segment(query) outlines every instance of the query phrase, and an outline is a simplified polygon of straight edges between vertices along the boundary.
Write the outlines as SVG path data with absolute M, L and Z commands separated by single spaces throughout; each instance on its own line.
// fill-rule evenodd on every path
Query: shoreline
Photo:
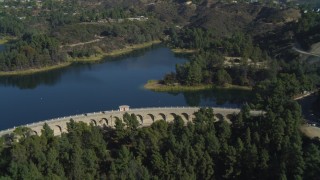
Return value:
M 3 45 L 7 43 L 8 42 L 10 41 L 6 39 L 0 39 L 0 45 Z
M 9 36 L 4 36 L 4 37 L 0 39 L 0 45 L 3 45 L 10 42 L 11 41 L 15 40 L 17 38 Z
M 177 48 L 171 48 L 171 50 L 173 53 L 180 54 L 192 54 L 198 51 L 197 49 L 191 49 Z
M 44 72 L 57 69 L 63 68 L 71 65 L 73 63 L 68 61 L 67 62 L 56 64 L 58 65 L 47 66 L 40 68 L 34 68 L 25 70 L 17 71 L 11 71 L 5 72 L 1 71 L 0 74 L 0 76 L 11 76 L 24 75 L 28 75 L 37 73 Z
M 110 52 L 103 52 L 99 54 L 88 57 L 76 58 L 70 58 L 70 61 L 73 62 L 97 62 L 102 60 L 105 58 L 110 57 L 114 57 L 124 55 L 132 52 L 135 50 L 141 49 L 149 47 L 153 45 L 160 44 L 161 42 L 160 40 L 156 40 L 154 41 L 146 42 L 144 43 L 131 45 L 127 45 L 125 48 L 114 50 Z
M 251 87 L 245 86 L 231 85 L 229 84 L 225 86 L 203 85 L 205 84 L 194 86 L 175 85 L 164 85 L 159 83 L 159 80 L 150 80 L 142 87 L 145 89 L 157 92 L 181 92 L 196 91 L 212 89 L 233 89 L 246 90 L 251 91 L 252 89 Z
M 7 76 L 24 75 L 28 75 L 52 70 L 66 67 L 71 65 L 74 63 L 82 62 L 83 63 L 95 62 L 102 61 L 104 58 L 109 57 L 114 57 L 119 56 L 133 52 L 135 50 L 146 48 L 156 44 L 160 44 L 161 42 L 160 40 L 157 40 L 153 41 L 144 43 L 126 46 L 126 47 L 121 49 L 110 51 L 112 52 L 104 53 L 104 52 L 100 54 L 88 57 L 78 58 L 69 58 L 66 62 L 60 63 L 56 65 L 52 65 L 39 68 L 33 68 L 24 70 L 8 71 L 0 71 L 0 76 Z
M 320 89 L 318 87 L 318 89 L 308 92 L 304 94 L 297 95 L 296 97 L 292 97 L 294 98 L 292 99 L 296 101 L 304 98 L 312 95 L 318 92 L 319 92 Z

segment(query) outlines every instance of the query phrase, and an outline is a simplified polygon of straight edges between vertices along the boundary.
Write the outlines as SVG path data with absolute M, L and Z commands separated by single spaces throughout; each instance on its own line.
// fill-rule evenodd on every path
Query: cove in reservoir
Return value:
M 228 90 L 218 89 L 195 92 L 173 93 L 155 92 L 143 89 L 143 85 L 150 79 L 161 79 L 167 73 L 175 70 L 175 64 L 187 62 L 185 58 L 176 56 L 167 48 L 161 45 L 156 46 L 133 52 L 128 55 L 115 58 L 109 58 L 99 63 L 92 64 L 88 63 L 76 64 L 61 69 L 30 75 L 0 77 L 0 130 L 43 120 L 71 115 L 108 110 L 117 109 L 119 105 L 127 104 L 133 108 L 148 107 L 181 106 L 200 106 L 239 107 L 251 96 L 250 92 L 243 90 Z

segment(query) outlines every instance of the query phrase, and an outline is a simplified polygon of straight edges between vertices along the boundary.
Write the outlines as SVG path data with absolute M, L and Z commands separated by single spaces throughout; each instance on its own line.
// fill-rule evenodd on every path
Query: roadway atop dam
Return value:
M 154 121 L 162 119 L 168 122 L 173 121 L 176 116 L 179 116 L 186 122 L 192 121 L 194 117 L 194 113 L 198 111 L 201 107 L 162 107 L 142 108 L 130 109 L 129 106 L 124 105 L 120 106 L 118 110 L 104 111 L 83 114 L 57 118 L 56 119 L 46 120 L 29 124 L 24 125 L 19 127 L 27 127 L 31 129 L 34 134 L 40 135 L 44 124 L 47 123 L 52 130 L 54 131 L 54 135 L 61 135 L 61 133 L 67 132 L 67 123 L 72 119 L 76 122 L 83 122 L 88 124 L 92 123 L 94 125 L 99 126 L 103 126 L 114 127 L 115 123 L 114 122 L 117 118 L 122 119 L 124 113 L 135 114 L 140 122 L 140 126 L 150 126 Z M 236 114 L 240 112 L 240 108 L 215 108 L 214 106 L 213 111 L 217 120 L 225 120 L 229 122 L 232 115 Z M 0 136 L 8 135 L 14 132 L 17 127 L 9 129 L 0 131 Z M 250 111 L 251 115 L 260 115 L 264 113 L 261 111 Z

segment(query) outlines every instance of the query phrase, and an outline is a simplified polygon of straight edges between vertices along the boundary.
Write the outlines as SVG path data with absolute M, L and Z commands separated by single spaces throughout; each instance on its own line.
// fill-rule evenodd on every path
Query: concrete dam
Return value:
M 120 106 L 118 110 L 104 111 L 83 114 L 57 118 L 49 120 L 42 121 L 24 125 L 19 127 L 27 127 L 31 129 L 34 134 L 40 135 L 44 124 L 47 123 L 52 130 L 54 131 L 54 135 L 61 135 L 61 133 L 67 132 L 67 123 L 72 119 L 76 122 L 83 122 L 88 124 L 92 124 L 96 126 L 101 126 L 114 127 L 116 118 L 122 120 L 124 113 L 135 114 L 140 122 L 140 126 L 150 126 L 154 121 L 159 120 L 164 120 L 168 122 L 173 121 L 176 116 L 180 116 L 185 122 L 190 122 L 194 117 L 194 113 L 198 111 L 201 107 L 162 107 L 142 108 L 130 109 L 129 106 Z M 212 108 L 215 115 L 216 120 L 225 120 L 229 122 L 231 117 L 235 114 L 239 113 L 241 109 L 235 108 Z M 11 134 L 17 127 L 9 129 L 0 131 L 0 136 L 7 135 Z M 251 111 L 250 114 L 256 116 L 264 114 L 262 111 Z

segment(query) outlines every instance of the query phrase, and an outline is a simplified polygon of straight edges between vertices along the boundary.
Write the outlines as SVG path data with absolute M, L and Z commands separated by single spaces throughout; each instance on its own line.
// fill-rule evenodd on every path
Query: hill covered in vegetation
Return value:
M 37 63 L 37 57 L 31 56 L 22 48 L 7 48 L 0 56 L 0 71 L 17 71 L 54 65 L 79 58 L 86 58 L 95 57 L 136 44 L 159 40 L 165 41 L 175 39 L 175 35 L 172 30 L 179 34 L 196 28 L 211 33 L 211 37 L 223 41 L 227 40 L 236 33 L 249 34 L 251 39 L 283 28 L 287 23 L 297 21 L 300 16 L 300 10 L 296 8 L 282 7 L 275 7 L 268 2 L 258 3 L 219 1 L 215 0 L 210 1 L 202 0 L 193 1 L 175 0 L 164 1 L 142 0 L 128 1 L 130 0 L 116 1 L 111 0 L 75 1 L 67 0 L 63 1 L 46 0 L 42 1 L 6 1 L 1 3 L 2 18 L 0 20 L 0 32 L 4 37 L 9 36 L 13 37 L 12 46 L 20 47 L 21 42 L 25 36 L 46 36 L 51 39 L 44 39 L 49 45 L 53 40 L 58 46 L 54 54 L 48 52 L 50 48 L 37 44 L 33 46 L 27 42 L 26 46 L 30 47 L 38 56 L 42 56 L 41 63 Z M 189 38 L 187 43 L 192 43 L 193 37 Z M 181 48 L 189 45 L 176 45 Z M 218 48 L 227 48 L 220 45 Z
M 166 75 L 160 83 L 166 86 L 173 86 L 177 85 L 186 86 L 201 86 L 206 85 L 221 86 L 236 85 L 253 87 L 256 84 L 285 74 L 294 79 L 290 80 L 297 82 L 296 87 L 301 90 L 295 91 L 299 93 L 312 90 L 315 86 L 319 85 L 319 63 L 315 62 L 311 67 L 309 62 L 301 60 L 300 54 L 294 51 L 294 47 L 301 47 L 307 50 L 315 43 L 319 42 L 318 33 L 319 13 L 312 9 L 302 7 L 298 8 L 287 7 L 280 9 L 274 7 L 253 3 L 249 4 L 245 3 L 216 3 L 198 10 L 202 12 L 190 19 L 190 24 L 181 29 L 173 28 L 169 29 L 168 33 L 170 38 L 167 42 L 170 47 L 175 48 L 190 49 L 196 52 L 191 56 L 191 60 L 183 65 L 177 65 L 175 71 Z

